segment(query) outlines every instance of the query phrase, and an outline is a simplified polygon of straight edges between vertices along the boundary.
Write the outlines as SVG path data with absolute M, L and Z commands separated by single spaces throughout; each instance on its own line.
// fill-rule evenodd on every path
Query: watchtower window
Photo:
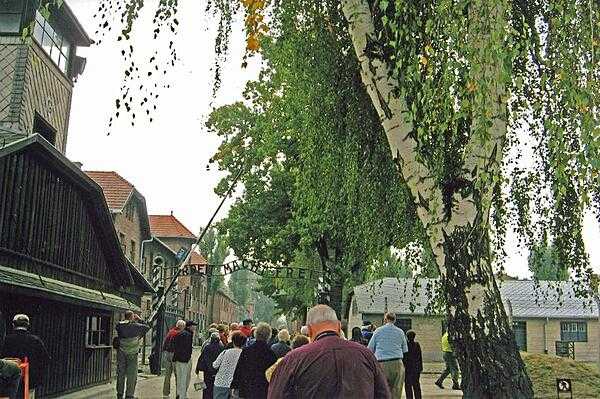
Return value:
M 24 2 L 21 0 L 0 0 L 0 33 L 14 33 L 18 34 L 20 32 L 22 11 Z
M 43 118 L 36 113 L 34 117 L 33 133 L 37 133 L 44 137 L 47 141 L 53 145 L 57 144 L 56 143 L 56 130 L 51 127 Z
M 33 36 L 63 73 L 67 73 L 69 67 L 69 63 L 71 48 L 71 43 L 38 11 L 36 11 L 36 15 Z

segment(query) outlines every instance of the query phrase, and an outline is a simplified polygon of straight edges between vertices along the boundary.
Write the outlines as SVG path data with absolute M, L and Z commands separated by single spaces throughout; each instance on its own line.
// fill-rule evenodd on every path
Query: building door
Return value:
M 527 338 L 526 321 L 513 321 L 513 331 L 515 335 L 517 346 L 520 351 L 527 351 Z

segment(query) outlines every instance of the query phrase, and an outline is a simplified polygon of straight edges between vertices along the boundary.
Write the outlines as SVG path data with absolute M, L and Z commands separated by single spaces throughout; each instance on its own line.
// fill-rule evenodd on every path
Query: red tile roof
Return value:
M 208 264 L 208 263 L 204 257 L 200 254 L 196 252 L 193 252 L 190 259 L 189 264 L 192 265 L 204 265 Z
M 172 215 L 149 215 L 151 234 L 157 237 L 162 237 L 195 238 L 197 237 L 176 218 Z
M 121 211 L 125 205 L 133 190 L 134 186 L 116 172 L 112 171 L 85 171 L 85 173 L 99 185 L 102 189 L 108 205 L 111 211 Z

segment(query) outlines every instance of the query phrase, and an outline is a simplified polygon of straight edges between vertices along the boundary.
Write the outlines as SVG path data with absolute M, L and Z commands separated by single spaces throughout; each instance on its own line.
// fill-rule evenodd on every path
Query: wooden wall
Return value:
M 86 317 L 91 315 L 96 316 L 101 315 L 111 317 L 111 331 L 114 320 L 110 312 L 36 298 L 12 294 L 0 293 L 0 308 L 5 316 L 8 327 L 15 314 L 24 313 L 30 317 L 31 325 L 31 332 L 37 335 L 43 340 L 51 355 L 52 361 L 42 387 L 36 393 L 37 397 L 55 396 L 84 387 L 110 381 L 111 377 L 111 347 L 89 349 L 85 347 L 86 333 Z
M 87 287 L 112 291 L 113 285 L 110 277 L 109 266 L 98 235 L 94 227 L 89 201 L 85 201 L 80 192 L 71 182 L 61 177 L 30 152 L 20 152 L 0 159 L 0 262 L 6 265 L 59 280 Z

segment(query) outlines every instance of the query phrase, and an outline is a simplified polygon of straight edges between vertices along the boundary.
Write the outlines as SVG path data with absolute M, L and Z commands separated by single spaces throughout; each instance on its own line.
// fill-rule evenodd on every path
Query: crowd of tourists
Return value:
M 218 399 L 235 398 L 259 399 L 266 398 L 401 398 L 404 392 L 408 399 L 421 399 L 420 376 L 423 370 L 421 350 L 414 331 L 405 332 L 395 325 L 395 314 L 386 312 L 382 327 L 376 328 L 368 322 L 361 328 L 353 328 L 349 340 L 344 338 L 341 324 L 332 308 L 325 305 L 317 305 L 308 311 L 306 325 L 297 333 L 291 334 L 285 327 L 278 330 L 265 323 L 254 324 L 250 319 L 238 323 L 212 325 L 208 328 L 195 369 L 199 388 L 203 390 L 202 397 Z M 166 364 L 163 387 L 163 397 L 170 397 L 172 374 L 176 378 L 176 398 L 187 399 L 191 370 L 191 339 L 188 334 L 193 332 L 188 323 L 181 321 L 168 334 L 164 343 L 164 360 Z M 456 386 L 454 367 L 450 368 L 438 381 L 440 388 L 445 377 L 451 373 Z
M 263 322 L 254 325 L 250 318 L 239 323 L 209 325 L 194 371 L 198 375 L 194 390 L 203 390 L 202 399 L 244 398 L 249 399 L 274 398 L 401 398 L 404 391 L 408 399 L 421 399 L 420 375 L 423 370 L 421 350 L 414 331 L 405 332 L 395 325 L 395 314 L 386 312 L 383 325 L 375 329 L 371 323 L 365 322 L 362 328 L 352 328 L 350 339 L 346 340 L 335 311 L 326 305 L 317 305 L 308 311 L 306 323 L 298 333 L 292 334 L 285 328 L 278 330 Z M 187 399 L 192 375 L 192 356 L 197 324 L 192 321 L 179 320 L 168 332 L 163 344 L 163 364 L 164 368 L 163 397 L 170 398 L 172 377 L 175 377 L 175 394 L 177 399 Z M 117 335 L 112 343 L 117 352 L 117 398 L 133 399 L 137 381 L 139 343 L 150 327 L 135 313 L 128 311 L 116 326 Z M 35 398 L 35 390 L 50 361 L 48 352 L 40 338 L 28 332 L 29 317 L 20 313 L 13 318 L 13 331 L 5 337 L 5 328 L 0 314 L 0 346 L 3 358 L 28 358 L 30 365 L 30 398 Z M 23 398 L 19 391 L 20 369 L 11 361 L 0 360 L 0 398 Z M 451 375 L 454 389 L 459 389 L 457 365 L 447 333 L 442 336 L 442 348 L 446 369 L 435 384 L 442 388 L 445 377 Z

